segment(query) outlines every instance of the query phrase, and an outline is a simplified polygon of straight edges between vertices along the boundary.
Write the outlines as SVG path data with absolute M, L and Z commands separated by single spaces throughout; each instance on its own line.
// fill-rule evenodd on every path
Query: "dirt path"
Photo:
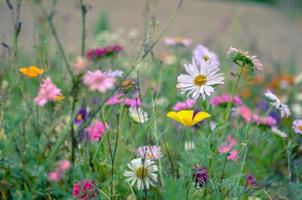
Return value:
M 166 35 L 180 35 L 193 38 L 194 43 L 202 42 L 207 40 L 212 48 L 219 52 L 223 52 L 230 46 L 254 49 L 261 53 L 260 57 L 268 65 L 277 61 L 287 65 L 290 57 L 296 59 L 299 66 L 302 67 L 302 20 L 292 20 L 285 14 L 274 8 L 262 6 L 254 4 L 234 3 L 210 0 L 206 1 L 198 0 L 185 0 L 184 4 L 175 21 L 169 29 Z M 132 27 L 142 31 L 143 20 L 142 15 L 145 0 L 86 0 L 93 8 L 88 14 L 88 24 L 87 26 L 89 42 L 91 43 L 92 33 L 93 28 L 100 14 L 104 12 L 108 13 L 112 29 L 120 27 L 130 30 Z M 59 0 L 57 14 L 55 18 L 59 33 L 65 46 L 70 52 L 79 51 L 80 43 L 80 12 L 78 8 L 78 1 L 74 0 Z M 33 42 L 33 32 L 35 11 L 35 7 L 25 0 L 21 16 L 23 24 L 22 32 L 20 38 L 21 47 L 31 50 Z M 1 40 L 9 43 L 11 39 L 12 28 L 10 14 L 3 0 L 0 1 L 0 34 Z M 177 0 L 158 0 L 157 15 L 161 27 L 165 24 L 176 4 Z M 49 0 L 45 0 L 44 2 L 49 2 Z

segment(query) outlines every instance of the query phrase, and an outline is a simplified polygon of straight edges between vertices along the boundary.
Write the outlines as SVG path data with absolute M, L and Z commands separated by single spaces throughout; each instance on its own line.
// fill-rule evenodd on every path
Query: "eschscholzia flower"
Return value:
M 269 90 L 268 89 L 265 93 L 265 96 L 270 100 L 270 104 L 280 111 L 281 117 L 282 118 L 290 116 L 291 113 L 287 105 L 282 103 L 281 102 L 279 98 L 273 93 Z
M 210 101 L 210 105 L 211 104 L 215 106 L 219 106 L 219 105 L 224 107 L 227 106 L 228 103 L 231 103 L 235 105 L 239 106 L 243 105 L 242 100 L 237 96 L 236 95 L 233 99 L 230 95 L 226 94 L 222 94 L 224 95 L 218 96 L 213 97 Z
M 148 113 L 141 109 L 143 108 L 139 107 L 130 107 L 129 110 L 129 115 L 135 122 L 143 124 L 144 123 L 148 121 L 149 119 Z
M 196 99 L 190 99 L 190 98 L 184 101 L 185 102 L 180 102 L 176 103 L 173 107 L 173 110 L 176 111 L 184 110 L 192 108 L 196 103 Z
M 181 110 L 177 112 L 173 111 L 169 112 L 166 116 L 180 123 L 185 126 L 190 127 L 194 126 L 198 123 L 210 117 L 210 114 L 206 112 L 197 111 L 191 110 Z
M 86 107 L 82 107 L 84 108 L 80 108 L 80 109 L 77 113 L 74 120 L 74 124 L 78 126 L 82 124 L 82 123 L 86 121 L 89 116 L 89 115 L 88 111 Z
M 150 186 L 154 186 L 157 181 L 157 175 L 156 173 L 158 170 L 157 166 L 156 166 L 154 161 L 148 159 L 138 158 L 137 159 L 133 159 L 128 165 L 129 170 L 131 171 L 126 171 L 124 172 L 124 176 L 128 178 L 126 180 L 131 183 L 130 184 L 132 187 L 136 181 L 137 185 L 137 189 L 139 190 L 143 190 L 145 188 L 149 190 Z
M 292 124 L 292 128 L 295 132 L 296 133 L 301 134 L 302 136 L 302 120 L 301 119 L 298 119 L 294 120 Z
M 29 78 L 33 78 L 37 77 L 41 75 L 45 72 L 45 70 L 37 67 L 38 66 L 31 66 L 27 67 L 23 67 L 19 69 L 20 72 L 25 75 L 29 77 Z
M 255 187 L 256 186 L 256 182 L 254 176 L 252 174 L 248 174 L 246 177 L 246 187 L 249 187 L 247 188 L 251 187 Z
M 182 37 L 166 37 L 164 40 L 165 45 L 172 47 L 187 47 L 191 45 L 192 41 L 191 39 Z
M 39 90 L 38 95 L 34 100 L 37 105 L 39 106 L 43 106 L 49 101 L 54 101 L 58 98 L 62 96 L 61 90 L 56 87 L 53 83 L 49 77 L 47 77 L 47 78 L 43 80 L 41 85 L 40 86 Z
M 221 69 L 216 69 L 212 67 L 212 65 L 208 62 L 202 62 L 198 63 L 193 59 L 191 64 L 184 64 L 185 68 L 188 73 L 189 74 L 182 74 L 177 77 L 178 83 L 176 87 L 181 90 L 182 94 L 186 92 L 188 92 L 187 96 L 191 95 L 194 99 L 197 99 L 200 95 L 205 100 L 206 96 L 210 96 L 213 91 L 214 93 L 214 87 L 218 86 L 216 85 L 224 84 L 223 82 L 224 78 L 222 77 L 222 73 L 216 73 Z
M 99 140 L 101 136 L 102 137 L 105 133 L 105 131 L 110 127 L 106 124 L 103 124 L 101 121 L 97 120 L 95 122 L 90 125 L 90 126 L 85 129 L 85 131 L 89 140 L 94 142 Z
M 90 180 L 85 180 L 85 179 L 75 183 L 74 182 L 72 194 L 74 198 L 82 200 L 87 200 L 96 199 L 98 195 L 97 189 L 95 184 L 94 181 Z
M 253 70 L 255 69 L 260 72 L 262 72 L 264 68 L 262 63 L 258 60 L 256 56 L 252 56 L 247 52 L 231 47 L 230 47 L 228 51 L 228 54 L 232 61 L 236 64 L 241 67 L 248 67 Z
M 217 69 L 219 67 L 220 63 L 218 59 L 218 55 L 211 51 L 206 47 L 201 44 L 199 44 L 193 51 L 193 58 L 194 58 L 196 62 L 210 62 L 213 68 Z
M 205 186 L 208 182 L 209 181 L 208 170 L 206 167 L 202 167 L 202 166 L 195 165 L 194 167 L 193 165 L 193 175 L 192 173 L 193 180 L 195 187 L 199 189 L 200 188 Z
M 162 157 L 161 148 L 158 146 L 154 145 L 152 146 L 142 146 L 137 149 L 137 154 L 140 158 L 141 157 L 145 159 L 149 159 L 151 160 L 155 159 L 156 160 L 161 158 Z
M 75 62 L 75 63 L 72 64 L 72 68 L 75 74 L 79 74 L 84 72 L 86 71 L 88 66 L 88 62 L 85 58 L 81 57 L 78 57 Z
M 122 51 L 123 51 L 123 47 L 120 45 L 113 45 L 111 46 L 107 46 L 102 48 L 98 48 L 89 50 L 86 54 L 87 59 L 90 60 L 98 61 L 100 59 L 114 55 Z
M 277 135 L 283 138 L 287 138 L 287 134 L 281 130 L 274 126 L 274 127 L 271 128 L 272 132 Z
M 104 93 L 108 90 L 113 88 L 115 83 L 115 78 L 114 78 L 111 76 L 109 76 L 105 73 L 104 73 L 99 70 L 97 70 L 93 72 L 89 71 L 83 76 L 83 83 L 88 86 L 89 90 L 93 91 L 97 91 L 96 90 L 102 93 Z

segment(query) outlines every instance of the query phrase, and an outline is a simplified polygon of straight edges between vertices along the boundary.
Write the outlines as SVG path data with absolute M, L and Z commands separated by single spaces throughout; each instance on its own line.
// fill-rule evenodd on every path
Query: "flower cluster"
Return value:
M 98 193 L 97 188 L 94 181 L 90 180 L 86 180 L 84 179 L 78 182 L 74 183 L 72 193 L 73 197 L 77 199 L 84 200 L 88 200 L 95 199 L 98 197 Z
M 227 138 L 227 142 L 223 144 L 219 147 L 218 152 L 221 154 L 229 153 L 227 157 L 228 160 L 236 161 L 239 157 L 238 151 L 235 149 L 232 148 L 237 145 L 237 140 L 230 135 L 228 135 Z
M 65 173 L 71 166 L 70 162 L 67 160 L 61 160 L 58 164 L 55 170 L 51 171 L 48 175 L 48 180 L 56 182 L 61 180 L 63 177 Z
M 120 45 L 114 45 L 110 46 L 107 46 L 102 48 L 98 48 L 89 50 L 86 54 L 86 56 L 88 60 L 92 60 L 96 61 L 105 57 L 111 56 L 120 52 L 123 51 L 123 47 Z

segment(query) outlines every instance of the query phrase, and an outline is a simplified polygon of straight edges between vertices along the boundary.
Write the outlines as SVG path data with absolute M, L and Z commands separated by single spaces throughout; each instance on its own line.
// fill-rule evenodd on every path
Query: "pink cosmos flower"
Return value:
M 111 76 L 109 76 L 105 73 L 104 73 L 99 70 L 97 70 L 93 72 L 89 71 L 83 76 L 83 83 L 89 87 L 89 90 L 94 91 L 98 90 L 99 92 L 104 93 L 108 90 L 113 88 L 115 83 L 115 78 Z
M 252 117 L 253 123 L 254 121 L 257 125 L 270 126 L 275 126 L 277 123 L 276 119 L 270 116 L 264 116 L 264 117 L 256 115 L 255 113 Z
M 125 98 L 121 96 L 124 96 L 120 93 L 116 93 L 116 94 L 112 96 L 112 97 L 107 100 L 105 104 L 110 106 L 118 104 L 121 105 L 125 105 L 131 107 L 137 107 L 141 106 L 142 103 L 141 102 L 140 98 Z
M 81 57 L 78 57 L 75 62 L 75 63 L 72 64 L 72 67 L 75 74 L 79 74 L 86 71 L 88 66 L 88 62 L 85 58 Z
M 196 103 L 196 100 L 194 99 L 190 99 L 190 98 L 184 101 L 185 102 L 180 102 L 176 103 L 173 107 L 173 110 L 177 111 L 189 109 L 193 107 Z
M 238 160 L 239 157 L 238 152 L 237 150 L 231 150 L 228 156 L 227 157 L 228 161 L 229 160 L 235 161 Z
M 97 192 L 96 187 L 94 181 L 82 180 L 79 182 L 74 183 L 73 188 L 72 194 L 74 198 L 82 200 L 88 200 L 97 198 Z
M 59 171 L 64 172 L 68 170 L 71 166 L 70 162 L 67 160 L 62 160 L 58 163 L 58 167 Z
M 85 130 L 87 134 L 88 138 L 90 141 L 94 141 L 94 142 L 99 140 L 104 134 L 107 128 L 108 130 L 109 126 L 106 124 L 104 125 L 101 121 L 97 120 L 88 127 Z
M 47 78 L 43 80 L 41 85 L 40 86 L 39 90 L 38 95 L 34 100 L 35 103 L 39 106 L 44 106 L 47 102 L 55 100 L 57 100 L 55 99 L 62 96 L 61 90 L 56 87 L 53 83 L 49 77 L 47 77 Z
M 59 172 L 55 170 L 53 171 L 51 171 L 48 175 L 48 180 L 51 181 L 56 182 L 60 181 L 62 177 L 60 172 Z
M 224 95 L 218 96 L 213 97 L 210 101 L 211 104 L 215 106 L 222 105 L 226 105 L 227 103 L 231 103 L 231 102 L 236 105 L 239 106 L 243 104 L 241 99 L 237 96 L 236 95 L 233 99 L 233 101 L 231 96 L 227 94 L 222 94 Z
M 140 157 L 150 159 L 160 159 L 162 156 L 161 152 L 161 148 L 158 146 L 154 145 L 152 146 L 142 146 L 137 149 L 137 155 Z

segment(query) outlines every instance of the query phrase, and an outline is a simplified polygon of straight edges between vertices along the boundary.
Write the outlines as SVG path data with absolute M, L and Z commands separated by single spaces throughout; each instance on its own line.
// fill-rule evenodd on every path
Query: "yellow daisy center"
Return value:
M 301 132 L 302 130 L 302 125 L 301 125 L 298 127 Z
M 206 84 L 207 80 L 207 77 L 201 74 L 197 76 L 196 76 L 194 80 L 194 84 L 197 86 L 201 86 Z
M 204 55 L 203 59 L 205 62 L 209 60 L 209 57 L 206 55 Z
M 140 167 L 135 170 L 135 174 L 138 178 L 143 179 L 144 179 L 149 176 L 149 172 L 147 168 L 145 167 Z

